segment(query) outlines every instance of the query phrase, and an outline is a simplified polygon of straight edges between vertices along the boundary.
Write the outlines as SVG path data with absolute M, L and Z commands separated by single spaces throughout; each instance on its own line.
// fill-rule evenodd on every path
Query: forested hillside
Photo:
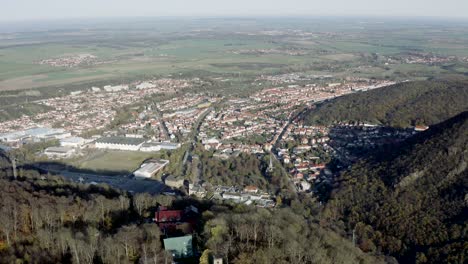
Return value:
M 9 162 L 5 157 L 0 156 L 0 263 L 137 263 L 144 258 L 149 259 L 154 263 L 166 259 L 170 262 L 172 257 L 164 252 L 161 245 L 159 229 L 151 224 L 136 224 L 143 214 L 147 214 L 159 202 L 169 202 L 157 197 L 142 195 L 131 197 L 109 188 L 89 185 L 82 185 L 65 182 L 61 177 L 42 175 L 35 171 L 25 171 L 20 168 L 18 180 L 13 180 Z
M 344 96 L 321 104 L 306 114 L 305 121 L 308 124 L 330 124 L 335 122 L 350 121 L 354 122 L 359 121 L 398 127 L 408 127 L 416 125 L 432 125 L 443 121 L 463 111 L 468 110 L 468 81 L 417 81 L 397 84 L 387 87 L 365 92 L 360 92 Z
M 206 263 L 209 253 L 213 253 L 232 263 L 241 264 L 256 263 L 260 264 L 283 263 L 382 263 L 389 258 L 367 254 L 353 246 L 351 242 L 337 233 L 319 226 L 317 215 L 319 211 L 317 204 L 309 197 L 303 197 L 299 200 L 294 200 L 284 208 L 272 210 L 233 204 L 218 204 L 211 201 L 177 200 L 168 196 L 151 196 L 147 194 L 130 195 L 104 186 L 87 185 L 71 183 L 58 176 L 42 175 L 38 171 L 18 169 L 19 179 L 13 179 L 10 161 L 0 153 L 0 263 L 155 263 L 172 263 L 172 256 L 163 250 L 162 245 L 163 236 L 156 224 L 143 221 L 151 217 L 158 205 L 185 208 L 186 205 L 195 205 L 200 209 L 201 215 L 194 234 L 194 247 L 202 254 L 200 263 Z
M 395 263 L 394 259 L 381 256 L 378 257 L 364 253 L 353 245 L 350 241 L 331 231 L 320 227 L 313 218 L 317 217 L 306 201 L 294 201 L 290 207 L 275 210 L 261 209 L 253 207 L 239 206 L 232 208 L 222 206 L 214 207 L 210 211 L 206 211 L 204 215 L 207 221 L 204 227 L 203 236 L 206 240 L 206 249 L 200 263 L 207 264 L 206 256 L 210 253 L 224 258 L 235 264 L 251 264 L 326 263 L 338 264 L 343 263 L 367 263 L 371 264 L 384 263 Z
M 325 211 L 325 218 L 336 223 L 343 221 L 348 230 L 355 230 L 358 245 L 365 251 L 377 251 L 392 255 L 404 263 L 466 263 L 468 246 L 468 211 L 467 204 L 468 178 L 468 112 L 463 112 L 455 117 L 433 127 L 390 149 L 383 150 L 381 154 L 355 165 L 349 170 L 341 174 L 336 181 L 336 185 Z

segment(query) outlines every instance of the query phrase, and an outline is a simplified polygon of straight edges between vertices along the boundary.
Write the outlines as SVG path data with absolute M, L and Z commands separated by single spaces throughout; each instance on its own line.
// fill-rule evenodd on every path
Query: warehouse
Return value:
M 60 141 L 60 145 L 64 147 L 67 147 L 80 148 L 86 144 L 86 140 L 84 138 L 78 137 L 68 137 L 70 138 L 61 139 Z
M 11 143 L 18 142 L 30 138 L 37 140 L 58 139 L 66 138 L 71 136 L 71 134 L 63 129 L 56 129 L 41 127 L 37 128 L 34 128 L 26 130 L 18 131 L 7 133 L 0 134 L 0 141 Z
M 156 173 L 165 167 L 170 162 L 167 160 L 158 160 L 152 159 L 142 164 L 140 168 L 133 173 L 136 178 L 149 178 L 153 177 Z
M 45 148 L 44 154 L 49 158 L 68 158 L 74 155 L 75 154 L 75 150 L 73 148 L 65 147 L 50 147 L 46 149 Z
M 159 143 L 160 150 L 161 149 L 166 150 L 173 150 L 177 149 L 181 147 L 181 145 L 182 144 L 178 143 L 163 142 Z
M 145 141 L 144 139 L 138 138 L 115 137 L 114 137 L 105 137 L 98 139 L 95 143 L 95 147 L 99 149 L 125 150 L 132 151 L 138 151 Z
M 147 152 L 156 152 L 162 150 L 173 150 L 177 149 L 181 147 L 181 145 L 180 143 L 160 142 L 146 142 L 148 143 L 144 143 L 140 149 L 140 151 Z

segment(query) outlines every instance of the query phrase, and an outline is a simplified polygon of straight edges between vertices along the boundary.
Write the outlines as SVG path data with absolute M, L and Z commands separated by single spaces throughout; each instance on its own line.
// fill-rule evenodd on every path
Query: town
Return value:
M 338 83 L 332 76 L 314 76 L 290 74 L 279 76 L 260 76 L 257 81 L 268 81 L 276 86 L 272 88 L 264 88 L 246 97 L 215 97 L 192 92 L 190 88 L 203 82 L 199 79 L 173 79 L 169 78 L 139 81 L 127 84 L 109 85 L 74 91 L 67 96 L 45 99 L 34 102 L 48 107 L 52 110 L 32 116 L 24 115 L 20 118 L 0 123 L 0 138 L 3 148 L 19 148 L 27 144 L 48 141 L 56 142 L 37 154 L 43 159 L 65 161 L 96 154 L 100 151 L 141 152 L 149 154 L 183 149 L 197 142 L 216 159 L 227 160 L 242 153 L 264 156 L 271 154 L 275 161 L 279 161 L 288 173 L 298 192 L 312 192 L 315 179 L 332 174 L 326 165 L 333 158 L 340 158 L 344 162 L 354 159 L 355 152 L 342 149 L 353 144 L 347 136 L 343 144 L 343 127 L 306 126 L 293 117 L 312 107 L 317 103 L 354 92 L 380 88 L 395 82 L 347 78 Z M 165 169 L 171 161 L 163 158 L 153 158 L 140 163 L 131 174 L 136 178 L 159 180 L 173 189 L 185 189 L 185 194 L 205 198 L 207 189 L 214 193 L 209 199 L 225 199 L 268 206 L 274 204 L 274 197 L 264 192 L 266 198 L 249 198 L 241 192 L 247 186 L 217 187 L 196 178 L 191 181 L 182 175 L 165 175 Z M 171 164 L 171 166 L 184 166 L 186 159 L 196 155 L 187 150 L 184 155 L 183 164 Z M 389 136 L 388 132 L 373 131 L 374 137 Z M 367 137 L 359 136 L 352 140 L 366 140 Z M 364 144 L 378 144 L 368 140 Z M 159 100 L 154 101 L 155 96 L 161 96 Z
M 468 131 L 468 24 L 468 1 L 402 1 L 294 1 L 182 1 L 85 1 L 23 0 L 1 5 L 0 35 L 0 263 L 220 264 L 353 263 L 466 263 L 466 190 Z
M 353 124 L 343 123 L 327 126 L 307 125 L 298 117 L 318 103 L 351 93 L 379 88 L 390 85 L 395 82 L 349 78 L 338 82 L 331 76 L 312 76 L 289 74 L 280 76 L 260 76 L 255 82 L 271 82 L 275 87 L 264 88 L 247 96 L 216 96 L 193 92 L 190 88 L 202 82 L 200 79 L 164 79 L 146 80 L 127 84 L 109 85 L 71 92 L 69 95 L 40 100 L 33 103 L 49 106 L 49 111 L 0 123 L 0 147 L 6 152 L 36 144 L 45 144 L 44 148 L 34 154 L 40 163 L 37 168 L 53 173 L 57 173 L 75 182 L 93 184 L 105 184 L 134 193 L 147 193 L 172 197 L 183 196 L 201 200 L 265 208 L 275 208 L 279 199 L 273 191 L 253 185 L 221 185 L 217 182 L 211 182 L 201 174 L 199 152 L 193 148 L 198 145 L 215 160 L 227 161 L 242 154 L 268 160 L 268 166 L 264 173 L 269 176 L 279 169 L 276 164 L 286 173 L 291 191 L 312 196 L 317 186 L 331 181 L 338 166 L 347 166 L 357 159 L 360 153 L 389 142 L 398 142 L 427 127 L 403 130 L 385 127 L 374 124 Z M 176 259 L 189 258 L 195 255 L 193 244 L 193 231 L 200 216 L 197 208 L 193 206 L 177 209 L 159 206 L 153 219 L 147 219 L 157 224 L 164 236 L 163 246 Z M 110 170 L 120 161 L 112 159 L 113 155 L 127 156 L 144 155 L 145 159 L 125 174 L 109 175 L 72 168 L 77 160 L 89 161 L 110 154 L 106 170 Z M 192 168 L 175 174 L 174 168 Z M 56 161 L 65 165 L 57 166 Z

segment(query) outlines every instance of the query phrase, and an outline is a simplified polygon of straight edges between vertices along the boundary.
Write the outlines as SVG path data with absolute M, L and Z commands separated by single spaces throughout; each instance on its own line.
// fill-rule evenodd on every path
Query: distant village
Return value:
M 97 64 L 98 61 L 96 56 L 95 56 L 91 54 L 77 54 L 79 55 L 70 56 L 66 56 L 58 58 L 54 58 L 46 59 L 39 61 L 38 64 L 43 65 L 48 65 L 54 67 L 65 67 L 72 68 L 77 66 L 92 65 Z

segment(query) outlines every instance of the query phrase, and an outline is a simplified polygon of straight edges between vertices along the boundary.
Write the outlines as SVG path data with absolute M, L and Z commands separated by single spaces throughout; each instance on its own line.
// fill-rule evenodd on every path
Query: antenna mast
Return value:
M 13 174 L 15 181 L 17 178 L 17 173 L 16 162 L 16 158 L 12 157 L 11 160 L 12 164 Z

